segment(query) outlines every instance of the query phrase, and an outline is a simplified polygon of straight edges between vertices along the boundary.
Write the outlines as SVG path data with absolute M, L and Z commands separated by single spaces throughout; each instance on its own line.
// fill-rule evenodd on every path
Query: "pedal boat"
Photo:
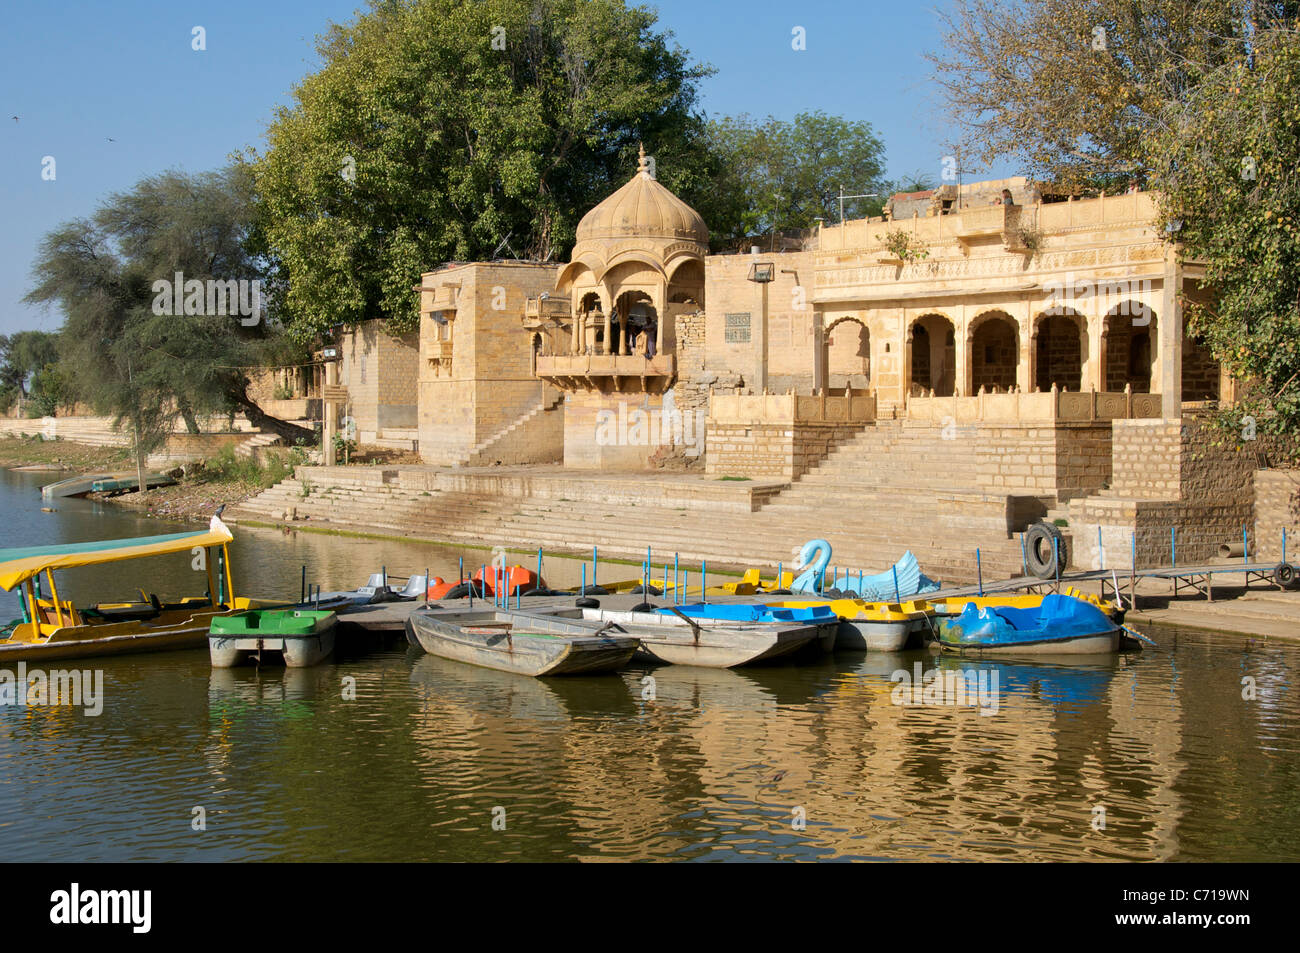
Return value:
M 216 617 L 211 620 L 209 631 L 209 650 L 213 668 L 232 668 L 243 662 L 255 659 L 260 666 L 267 652 L 280 657 L 288 668 L 304 668 L 318 665 L 334 652 L 336 616 L 334 612 L 297 609 L 260 609 Z
M 902 650 L 912 643 L 920 644 L 930 628 L 929 620 L 934 610 L 925 599 L 899 602 L 872 602 L 859 599 L 844 598 L 840 599 L 787 599 L 777 602 L 764 600 L 766 605 L 774 607 L 799 608 L 824 607 L 840 619 L 834 649 L 846 651 L 894 652 Z
M 959 615 L 936 618 L 936 630 L 941 647 L 946 650 L 970 654 L 1094 655 L 1116 653 L 1120 647 L 1122 629 L 1097 606 L 1074 597 L 1060 594 L 1050 594 L 1043 597 L 1038 607 L 1029 608 L 982 607 L 970 601 Z

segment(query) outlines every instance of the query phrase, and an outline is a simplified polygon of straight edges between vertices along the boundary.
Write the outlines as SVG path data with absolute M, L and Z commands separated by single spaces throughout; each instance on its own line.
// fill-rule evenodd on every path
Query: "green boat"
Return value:
M 314 666 L 329 657 L 334 650 L 336 617 L 334 612 L 300 609 L 263 610 L 246 611 L 213 619 L 209 631 L 209 647 L 213 668 L 230 668 L 252 659 L 261 665 L 266 652 L 279 653 L 287 667 L 300 668 Z

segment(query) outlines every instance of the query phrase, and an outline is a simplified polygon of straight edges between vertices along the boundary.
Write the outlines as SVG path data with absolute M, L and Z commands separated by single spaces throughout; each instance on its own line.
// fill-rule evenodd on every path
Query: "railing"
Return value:
M 1162 414 L 1161 394 L 1122 392 L 1075 392 L 1054 390 L 1046 392 L 985 393 L 966 397 L 914 397 L 907 399 L 906 418 L 941 424 L 951 423 L 1024 422 L 1082 422 L 1142 418 L 1159 418 Z
M 580 354 L 576 355 L 539 355 L 536 359 L 536 376 L 543 378 L 639 377 L 672 377 L 675 373 L 675 354 L 658 354 L 649 359 L 643 354 L 620 355 L 600 354 Z
M 741 394 L 710 394 L 709 417 L 711 421 L 736 424 L 861 423 L 868 423 L 876 419 L 876 398 L 874 394 L 857 394 L 833 396 L 822 395 L 776 394 L 743 395 Z
M 542 321 L 556 319 L 568 319 L 571 314 L 571 302 L 569 298 L 557 297 L 532 297 L 525 300 L 524 320 Z

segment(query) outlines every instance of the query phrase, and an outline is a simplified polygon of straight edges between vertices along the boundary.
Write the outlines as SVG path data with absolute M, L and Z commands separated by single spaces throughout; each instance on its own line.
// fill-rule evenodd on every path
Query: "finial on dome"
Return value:
M 650 164 L 645 152 L 643 143 L 639 143 L 638 173 L 650 173 Z

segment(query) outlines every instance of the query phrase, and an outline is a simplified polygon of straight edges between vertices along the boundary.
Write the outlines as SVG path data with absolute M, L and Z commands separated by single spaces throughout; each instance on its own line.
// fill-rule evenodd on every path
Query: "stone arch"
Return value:
M 826 386 L 830 388 L 851 387 L 856 390 L 865 390 L 869 388 L 871 379 L 870 330 L 866 322 L 857 316 L 847 315 L 835 320 L 827 327 L 823 336 L 823 365 L 826 370 Z
M 645 353 L 647 343 L 656 340 L 659 316 L 649 292 L 634 288 L 619 295 L 615 306 L 618 322 L 610 327 L 615 349 L 612 353 L 633 354 L 633 342 L 635 338 L 636 353 Z
M 1016 386 L 1020 354 L 1018 322 L 1008 313 L 998 308 L 980 314 L 970 324 L 967 335 L 969 360 L 970 394 L 977 394 L 982 387 L 987 392 L 1008 392 Z
M 910 366 L 908 381 L 910 392 L 931 391 L 937 396 L 953 396 L 956 384 L 956 347 L 954 322 L 944 314 L 935 312 L 922 315 L 913 320 L 908 329 L 907 354 Z
M 1060 308 L 1039 314 L 1035 319 L 1033 338 L 1031 345 L 1034 362 L 1033 386 L 1040 391 L 1050 391 L 1054 385 L 1061 390 L 1079 391 L 1083 389 L 1083 369 L 1088 357 L 1087 318 L 1072 308 Z
M 1158 318 L 1149 307 L 1138 301 L 1126 300 L 1113 307 L 1103 318 L 1103 351 L 1106 357 L 1104 372 L 1104 391 L 1122 391 L 1128 386 L 1136 393 L 1151 393 L 1157 349 Z

